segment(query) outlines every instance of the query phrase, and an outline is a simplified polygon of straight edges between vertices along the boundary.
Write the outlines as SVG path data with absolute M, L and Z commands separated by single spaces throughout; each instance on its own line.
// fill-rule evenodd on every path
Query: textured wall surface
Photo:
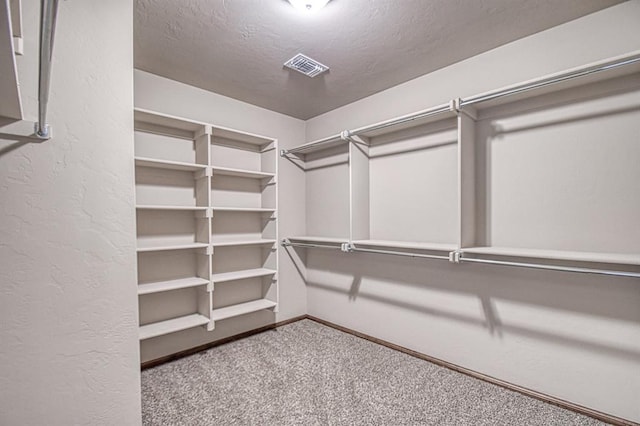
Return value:
M 493 266 L 455 265 L 444 262 L 405 260 L 387 256 L 360 254 L 345 255 L 324 250 L 307 250 L 309 314 L 509 382 L 631 420 L 640 421 L 640 286 L 637 280 Z M 459 96 L 464 97 L 547 74 L 640 49 L 640 1 L 630 1 L 512 43 L 390 89 L 307 121 L 307 141 L 433 106 Z M 628 190 L 637 192 L 637 183 L 628 183 Z M 632 201 L 625 200 L 623 206 L 634 211 Z M 629 156 L 638 155 L 636 148 L 627 150 Z
M 305 129 L 303 121 L 210 92 L 141 71 L 135 70 L 135 105 L 138 107 L 262 135 L 278 139 L 280 148 L 290 148 L 303 143 Z M 141 359 L 145 361 L 269 324 L 301 315 L 306 314 L 306 288 L 300 275 L 285 250 L 280 249 L 279 271 L 280 299 L 279 313 L 274 316 L 269 310 L 218 322 L 214 331 L 208 332 L 200 327 L 144 341 L 141 347 Z M 279 169 L 279 196 L 278 213 L 280 238 L 289 235 L 301 235 L 304 230 L 304 175 L 302 171 L 290 165 L 278 155 Z
M 22 145 L 0 139 L 0 404 L 0 425 L 140 425 L 140 395 L 138 355 L 133 192 L 133 123 L 132 2 L 128 0 L 61 2 L 55 41 L 49 119 L 56 137 L 44 143 Z M 24 2 L 25 56 L 19 58 L 19 69 L 27 117 L 34 120 L 37 109 L 36 98 L 39 1 Z

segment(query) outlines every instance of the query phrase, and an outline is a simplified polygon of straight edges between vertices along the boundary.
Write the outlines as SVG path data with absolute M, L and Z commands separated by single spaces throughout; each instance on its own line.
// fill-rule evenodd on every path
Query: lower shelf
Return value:
M 139 329 L 139 340 L 143 340 L 195 327 L 204 325 L 209 323 L 209 319 L 203 315 L 199 314 L 193 314 L 172 319 L 149 324 L 140 326 Z
M 249 302 L 239 304 L 216 309 L 212 310 L 212 320 L 217 321 L 254 312 L 260 311 L 260 310 L 273 308 L 278 304 L 270 300 L 264 299 L 260 299 Z
M 259 277 L 272 275 L 276 274 L 276 270 L 264 268 L 257 268 L 253 269 L 222 273 L 217 273 L 212 275 L 212 282 L 217 283 Z
M 208 280 L 198 277 L 190 277 L 184 278 L 156 282 L 144 283 L 138 285 L 138 295 L 148 294 L 161 292 L 193 287 L 210 284 Z
M 554 260 L 559 260 L 601 263 L 631 265 L 640 265 L 640 254 L 601 253 L 555 250 L 535 249 L 504 247 L 475 247 L 473 248 L 462 248 L 463 253 L 516 257 L 534 258 Z

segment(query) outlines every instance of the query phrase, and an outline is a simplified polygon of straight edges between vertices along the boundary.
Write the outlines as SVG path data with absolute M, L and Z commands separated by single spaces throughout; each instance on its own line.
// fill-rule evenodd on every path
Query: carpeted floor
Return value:
M 157 367 L 142 372 L 142 392 L 143 424 L 148 425 L 602 425 L 598 421 L 452 371 L 308 320 L 303 320 Z

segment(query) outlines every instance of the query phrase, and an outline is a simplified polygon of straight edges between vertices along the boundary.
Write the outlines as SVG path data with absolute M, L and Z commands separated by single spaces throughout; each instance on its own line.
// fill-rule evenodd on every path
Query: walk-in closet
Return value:
M 496 425 L 640 425 L 640 0 L 233 0 L 0 0 L 0 425 Z

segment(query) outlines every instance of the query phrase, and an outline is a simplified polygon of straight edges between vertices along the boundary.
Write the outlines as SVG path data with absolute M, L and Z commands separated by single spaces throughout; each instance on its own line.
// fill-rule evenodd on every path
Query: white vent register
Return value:
M 292 58 L 285 63 L 284 66 L 291 69 L 299 72 L 309 77 L 315 77 L 329 70 L 329 67 L 318 62 L 302 54 L 297 54 Z

